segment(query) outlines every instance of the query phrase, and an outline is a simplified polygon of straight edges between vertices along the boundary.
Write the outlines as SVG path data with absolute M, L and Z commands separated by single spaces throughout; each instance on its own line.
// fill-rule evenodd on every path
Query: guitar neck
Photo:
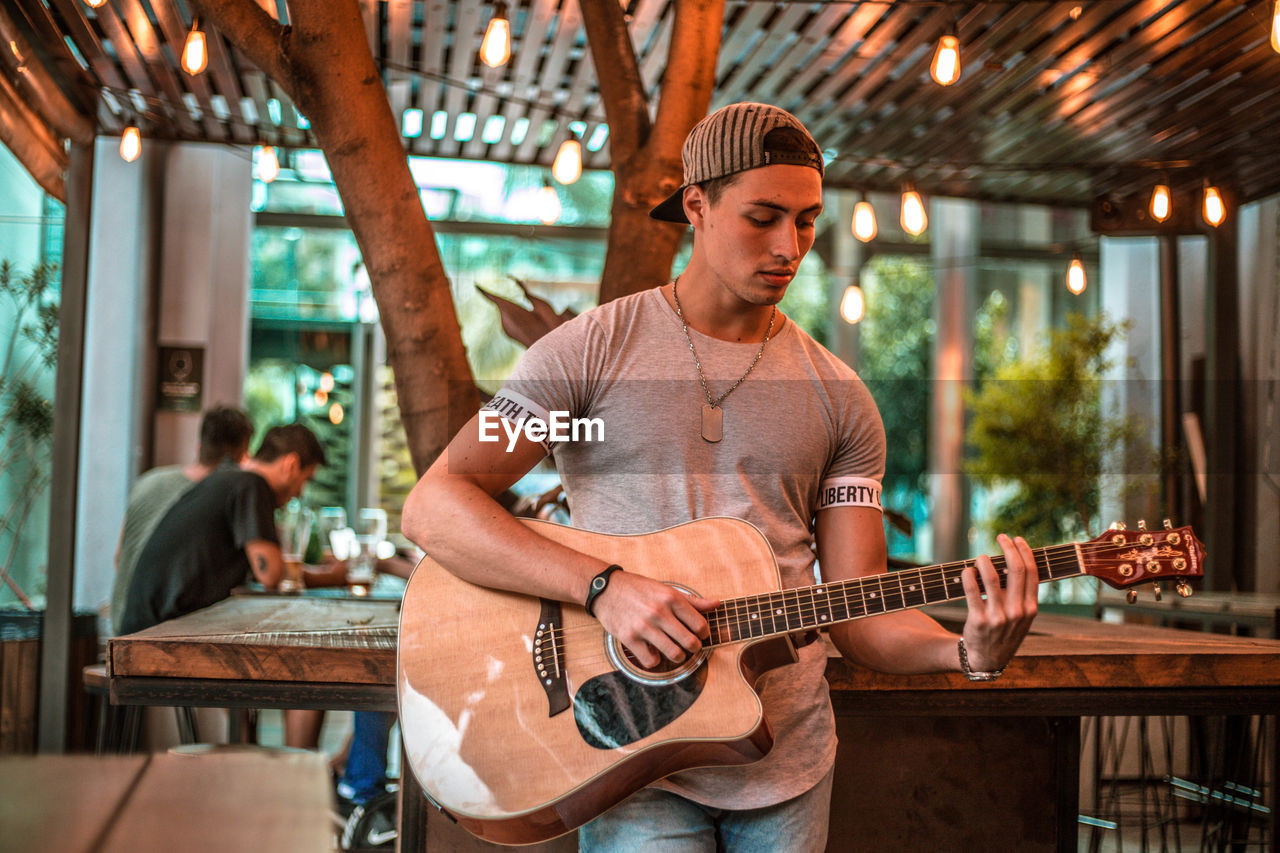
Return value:
M 868 616 L 962 599 L 965 595 L 961 578 L 964 569 L 974 565 L 973 559 L 912 569 L 901 570 L 854 579 L 726 600 L 707 615 L 711 630 L 710 646 L 819 628 Z M 1085 574 L 1079 546 L 1073 543 L 1033 549 L 1040 582 L 1049 582 Z M 1004 557 L 992 557 L 1002 587 L 1006 585 L 1007 574 Z

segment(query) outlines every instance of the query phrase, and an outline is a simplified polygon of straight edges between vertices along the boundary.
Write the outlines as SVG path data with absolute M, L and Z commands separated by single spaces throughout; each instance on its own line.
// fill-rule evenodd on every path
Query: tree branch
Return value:
M 646 144 L 651 128 L 651 122 L 640 69 L 621 5 L 615 0 L 580 0 L 580 8 L 610 132 L 610 153 L 615 163 L 628 160 Z
M 714 86 L 724 18 L 724 0 L 676 0 L 675 16 L 658 108 L 649 145 L 664 151 L 673 146 L 679 149 L 690 130 L 708 111 Z

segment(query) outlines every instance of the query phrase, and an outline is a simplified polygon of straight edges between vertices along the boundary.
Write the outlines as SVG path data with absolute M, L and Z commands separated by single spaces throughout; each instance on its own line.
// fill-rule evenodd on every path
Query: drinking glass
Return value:
M 282 592 L 298 592 L 303 588 L 303 560 L 310 537 L 315 516 L 314 512 L 294 499 L 281 512 L 278 526 L 284 565 L 284 575 L 279 586 Z
M 334 532 L 347 527 L 347 514 L 345 508 L 338 506 L 321 507 L 318 516 L 318 532 L 320 539 L 322 551 L 326 559 L 333 557 L 338 552 L 334 545 Z M 338 559 L 345 559 L 346 554 Z

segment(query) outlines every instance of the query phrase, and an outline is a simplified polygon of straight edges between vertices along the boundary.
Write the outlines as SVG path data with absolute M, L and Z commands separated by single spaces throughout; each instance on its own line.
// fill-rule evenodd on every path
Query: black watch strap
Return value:
M 592 578 L 589 584 L 589 590 L 584 605 L 587 614 L 594 617 L 593 606 L 596 599 L 604 592 L 608 585 L 610 577 L 615 571 L 623 571 L 621 566 L 614 564 L 607 567 Z

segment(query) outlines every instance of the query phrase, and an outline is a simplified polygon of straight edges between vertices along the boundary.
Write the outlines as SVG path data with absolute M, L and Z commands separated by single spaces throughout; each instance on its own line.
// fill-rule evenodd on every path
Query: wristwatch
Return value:
M 977 682 L 994 681 L 1002 675 L 1003 668 L 990 671 L 976 671 L 971 668 L 963 637 L 958 640 L 958 653 L 962 672 L 969 681 Z

